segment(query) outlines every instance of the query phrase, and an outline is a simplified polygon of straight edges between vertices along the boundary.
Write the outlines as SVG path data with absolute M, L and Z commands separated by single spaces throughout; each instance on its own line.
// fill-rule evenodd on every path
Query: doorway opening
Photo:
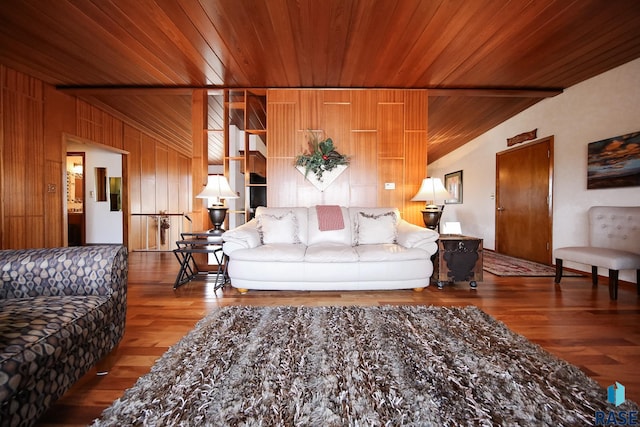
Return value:
M 83 172 L 82 176 L 83 192 L 78 191 L 80 186 L 76 186 L 78 195 L 82 194 L 82 206 L 77 203 L 81 200 L 73 200 L 75 193 L 69 190 L 74 182 L 75 175 L 68 173 L 74 162 L 67 160 L 67 205 L 64 211 L 67 221 L 67 244 L 71 246 L 78 243 L 75 224 L 81 221 L 80 226 L 82 232 L 80 241 L 82 245 L 105 244 L 122 244 L 127 241 L 127 225 L 125 219 L 128 214 L 126 187 L 126 151 L 121 150 L 72 135 L 64 134 L 67 156 L 82 156 Z
M 84 189 L 86 188 L 85 177 L 85 156 L 83 152 L 68 152 L 66 158 L 67 202 L 67 211 L 68 225 L 67 242 L 68 246 L 80 246 L 85 245 L 86 241 L 85 218 L 85 200 Z

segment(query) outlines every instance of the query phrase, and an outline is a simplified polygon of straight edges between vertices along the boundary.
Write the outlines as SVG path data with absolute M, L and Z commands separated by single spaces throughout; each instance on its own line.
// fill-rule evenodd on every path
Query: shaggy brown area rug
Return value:
M 232 426 L 453 426 L 469 425 L 568 426 L 593 424 L 596 411 L 638 410 L 632 401 L 617 407 L 607 403 L 607 392 L 577 368 L 551 355 L 475 307 L 457 308 L 415 306 L 351 307 L 229 307 L 217 309 L 197 325 L 193 331 L 165 353 L 155 366 L 95 421 L 96 426 L 146 425 L 151 426 L 199 425 Z

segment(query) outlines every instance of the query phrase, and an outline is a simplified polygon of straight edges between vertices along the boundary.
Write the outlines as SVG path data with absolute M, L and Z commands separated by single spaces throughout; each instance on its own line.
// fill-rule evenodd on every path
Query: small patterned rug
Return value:
M 483 269 L 493 274 L 500 276 L 544 277 L 551 277 L 555 276 L 555 267 L 531 261 L 509 256 L 488 250 L 483 250 Z M 563 277 L 577 277 L 581 276 L 580 274 L 563 269 Z
M 148 374 L 144 376 L 94 422 L 95 426 L 441 426 L 572 426 L 593 425 L 597 413 L 639 410 L 635 403 L 627 401 L 616 407 L 607 402 L 607 391 L 576 367 L 551 355 L 476 307 L 383 306 L 379 307 L 262 307 L 235 306 L 216 309 L 159 359 Z

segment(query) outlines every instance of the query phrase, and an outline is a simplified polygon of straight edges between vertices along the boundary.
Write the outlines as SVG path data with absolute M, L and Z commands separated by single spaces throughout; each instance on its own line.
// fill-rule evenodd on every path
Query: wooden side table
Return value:
M 469 281 L 471 288 L 477 288 L 477 282 L 483 280 L 483 240 L 478 238 L 461 235 L 453 235 L 441 234 L 438 241 L 438 252 L 434 261 L 434 273 L 433 277 L 437 280 L 437 286 L 441 289 L 445 283 L 452 283 L 458 281 Z

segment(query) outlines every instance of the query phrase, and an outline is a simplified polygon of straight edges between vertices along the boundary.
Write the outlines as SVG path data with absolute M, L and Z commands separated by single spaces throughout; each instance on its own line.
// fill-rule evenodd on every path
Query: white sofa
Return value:
M 320 222 L 326 225 L 326 210 L 321 210 L 320 219 L 317 207 L 287 207 L 273 208 L 259 207 L 253 220 L 224 234 L 223 251 L 229 257 L 228 273 L 232 286 L 245 293 L 248 289 L 273 290 L 337 290 L 422 289 L 428 286 L 433 270 L 431 256 L 437 252 L 438 232 L 411 224 L 401 218 L 397 208 L 378 208 L 334 207 L 332 219 L 340 221 L 336 216 L 341 216 L 344 228 L 320 231 Z
M 560 248 L 555 250 L 556 266 L 556 274 L 555 283 L 559 284 L 562 277 L 563 260 L 592 266 L 592 280 L 593 286 L 597 286 L 598 280 L 598 267 L 609 269 L 609 291 L 611 300 L 617 300 L 619 270 L 636 270 L 637 291 L 640 296 L 640 207 L 593 206 L 588 210 L 589 226 L 587 235 L 588 241 L 587 246 L 577 246 Z

